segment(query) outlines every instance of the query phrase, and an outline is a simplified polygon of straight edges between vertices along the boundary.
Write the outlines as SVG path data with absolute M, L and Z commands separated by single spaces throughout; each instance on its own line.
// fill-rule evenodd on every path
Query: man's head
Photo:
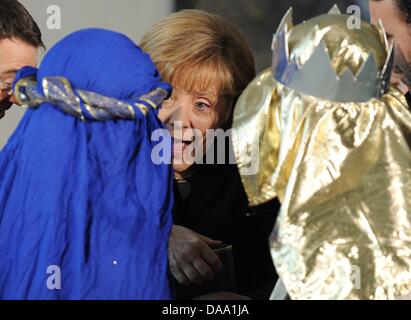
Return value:
M 396 62 L 393 76 L 394 84 L 397 84 L 399 80 L 405 84 L 410 91 L 411 87 L 411 0 L 369 0 L 371 19 L 372 24 L 377 24 L 379 19 L 381 20 L 387 33 L 388 40 L 391 41 L 395 40 L 395 58 Z
M 10 108 L 14 101 L 11 90 L 11 85 L 15 77 L 16 71 L 24 66 L 35 66 L 37 53 L 39 47 L 44 47 L 41 37 L 41 32 L 32 17 L 24 7 L 17 0 L 1 0 L 0 3 L 0 119 L 4 116 L 6 110 Z

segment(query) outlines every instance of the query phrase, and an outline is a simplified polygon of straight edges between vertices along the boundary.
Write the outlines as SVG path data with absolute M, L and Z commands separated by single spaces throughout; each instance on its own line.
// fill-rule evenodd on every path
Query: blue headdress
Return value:
M 19 72 L 14 87 L 17 98 L 30 107 L 13 135 L 0 154 L 0 283 L 0 299 L 167 299 L 171 297 L 167 275 L 167 244 L 172 221 L 172 174 L 170 166 L 154 164 L 151 158 L 152 142 L 150 133 L 163 127 L 157 118 L 158 107 L 171 91 L 171 87 L 162 81 L 150 58 L 125 36 L 111 31 L 96 29 L 86 29 L 69 35 L 52 48 L 43 61 L 39 69 L 25 68 Z

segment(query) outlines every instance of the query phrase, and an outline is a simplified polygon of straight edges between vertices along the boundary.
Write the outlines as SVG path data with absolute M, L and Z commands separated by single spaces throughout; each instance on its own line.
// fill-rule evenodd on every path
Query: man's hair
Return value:
M 406 21 L 407 23 L 411 23 L 411 0 L 395 0 L 400 10 L 400 11 L 404 13 L 406 17 Z
M 41 47 L 45 48 L 41 38 L 41 32 L 38 26 L 26 8 L 16 0 L 0 0 L 0 40 L 16 38 L 29 44 L 37 48 Z

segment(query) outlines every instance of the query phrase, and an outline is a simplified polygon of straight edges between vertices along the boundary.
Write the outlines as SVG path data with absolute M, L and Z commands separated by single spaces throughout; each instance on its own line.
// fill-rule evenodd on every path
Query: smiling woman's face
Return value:
M 162 107 L 159 112 L 159 119 L 163 122 L 173 138 L 173 167 L 177 177 L 183 177 L 184 173 L 194 162 L 194 157 L 203 156 L 206 151 L 205 143 L 207 135 L 207 129 L 216 129 L 221 127 L 227 120 L 231 108 L 226 103 L 226 99 L 218 95 L 218 91 L 212 89 L 205 92 L 187 92 L 177 87 L 173 87 L 173 91 L 171 97 L 163 102 Z M 202 142 L 201 154 L 194 154 L 195 148 L 195 142 Z

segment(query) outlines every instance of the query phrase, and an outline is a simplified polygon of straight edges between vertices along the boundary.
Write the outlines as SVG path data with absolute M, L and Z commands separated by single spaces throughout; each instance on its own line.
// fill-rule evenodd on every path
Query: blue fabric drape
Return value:
M 172 173 L 169 165 L 155 165 L 151 160 L 151 151 L 154 145 L 150 138 L 153 131 L 163 127 L 157 118 L 157 110 L 151 108 L 146 116 L 137 112 L 137 119 L 124 121 L 85 122 L 64 113 L 51 104 L 44 103 L 35 110 L 28 110 L 0 155 L 0 299 L 171 299 L 167 271 L 167 244 L 172 221 Z M 53 47 L 44 59 L 37 73 L 39 88 L 44 77 L 58 76 L 67 78 L 74 88 L 87 90 L 118 99 L 130 101 L 156 88 L 171 90 L 169 85 L 162 82 L 150 58 L 125 36 L 111 31 L 99 29 L 86 29 L 69 35 Z M 61 273 L 61 288 L 58 289 L 58 269 Z

